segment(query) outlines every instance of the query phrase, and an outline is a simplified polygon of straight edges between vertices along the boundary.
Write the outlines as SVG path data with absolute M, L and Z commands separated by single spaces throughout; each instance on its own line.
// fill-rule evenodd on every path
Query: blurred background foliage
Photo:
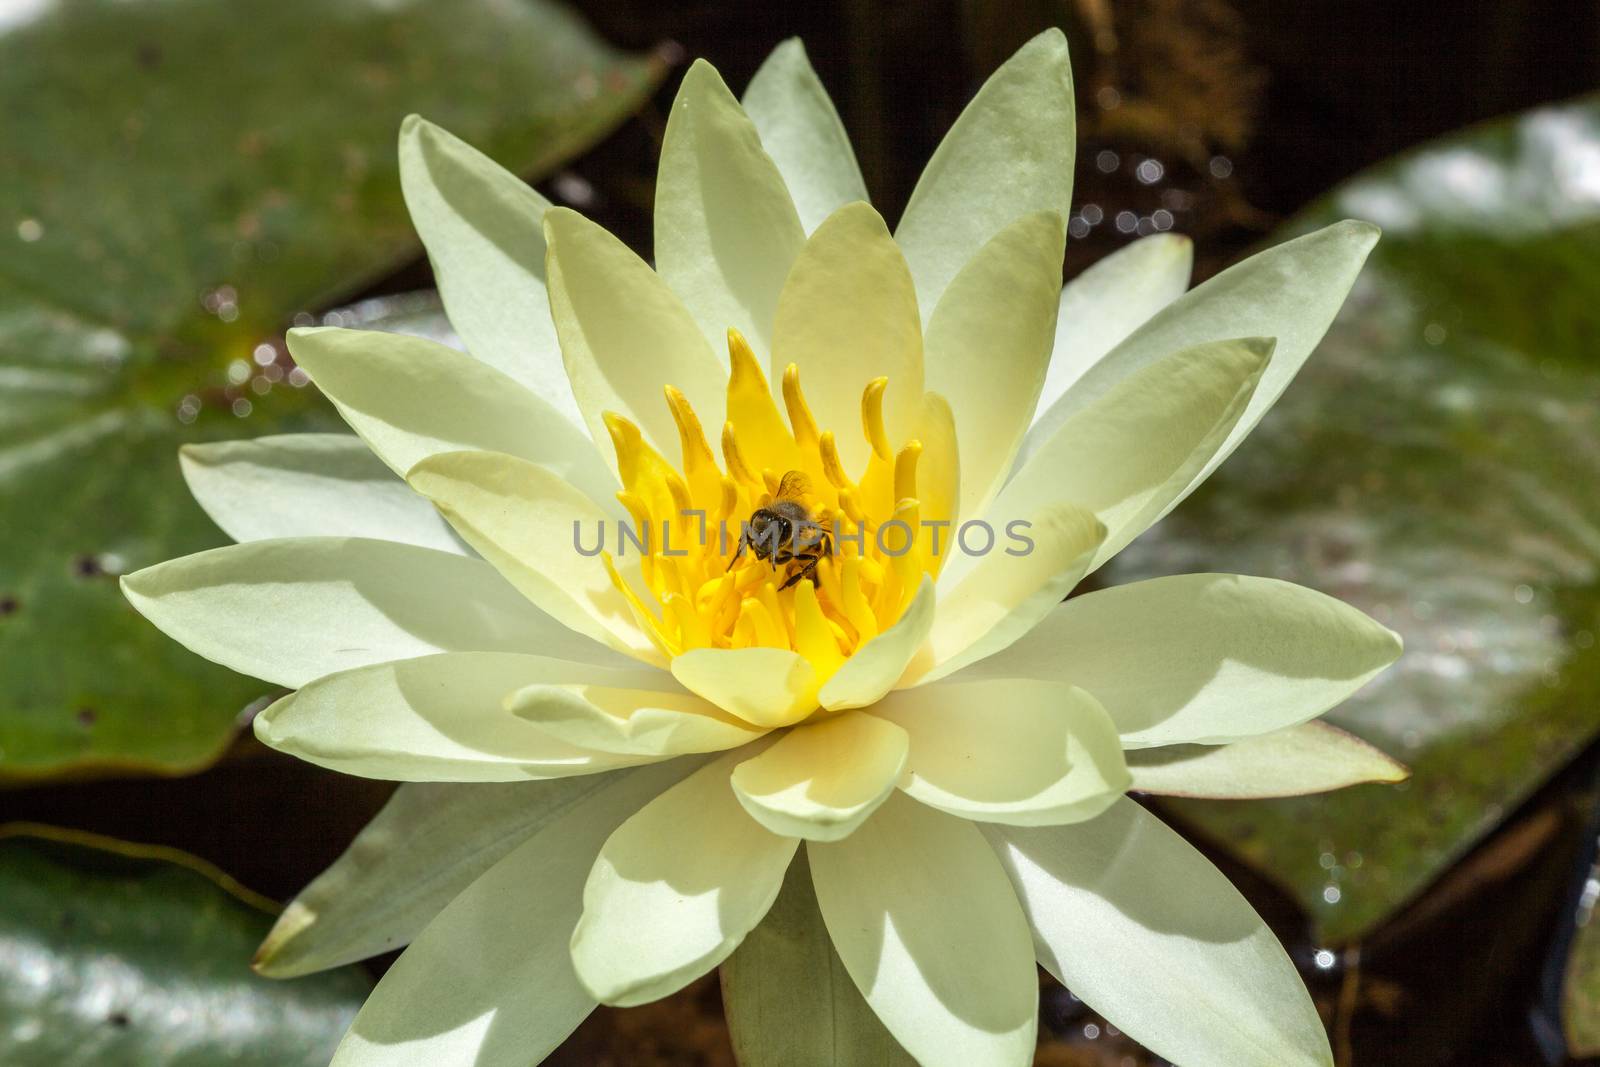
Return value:
M 339 777 L 263 750 L 239 731 L 269 691 L 190 655 L 133 616 L 116 590 L 116 574 L 225 540 L 184 493 L 174 454 L 182 442 L 338 425 L 281 344 L 290 324 L 320 322 L 451 336 L 400 201 L 393 143 L 403 114 L 420 111 L 648 252 L 652 178 L 667 102 L 687 58 L 706 55 L 738 89 L 776 42 L 798 34 L 837 101 L 880 209 L 893 219 L 938 139 L 983 76 L 1039 28 L 1062 25 L 1073 44 L 1081 137 L 1068 276 L 1140 234 L 1169 229 L 1194 236 L 1201 279 L 1259 245 L 1341 216 L 1371 218 L 1387 233 L 1320 353 L 1252 439 L 1195 497 L 1108 569 L 1107 581 L 1210 568 L 1286 577 L 1347 599 L 1405 634 L 1408 656 L 1334 718 L 1412 764 L 1411 782 L 1292 801 L 1168 804 L 1165 810 L 1220 862 L 1290 945 L 1326 1015 L 1341 1064 L 1523 1065 L 1600 1056 L 1600 928 L 1586 923 L 1593 906 L 1600 712 L 1600 96 L 1600 8 L 1585 0 L 1514 0 L 1482 5 L 1376 0 L 966 0 L 779 3 L 491 0 L 398 4 L 381 0 L 17 0 L 0 7 L 0 596 L 0 1059 L 10 1064 L 322 1063 L 383 961 L 285 985 L 256 978 L 245 966 L 273 907 L 334 858 L 388 794 L 385 784 Z M 565 1064 L 732 1064 L 714 980 L 646 1010 L 597 1012 L 556 1057 Z M 1134 1067 L 1155 1062 L 1059 988 L 1045 983 L 1039 1064 Z

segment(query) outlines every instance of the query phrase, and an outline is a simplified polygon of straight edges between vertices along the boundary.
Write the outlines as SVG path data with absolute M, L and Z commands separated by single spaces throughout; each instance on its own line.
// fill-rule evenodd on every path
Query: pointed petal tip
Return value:
M 1377 243 L 1382 233 L 1381 227 L 1369 221 L 1357 219 L 1346 219 L 1332 225 L 1331 228 L 1349 236 L 1352 241 L 1369 249 Z
M 701 92 L 718 92 L 731 95 L 718 69 L 704 57 L 696 57 L 690 65 L 682 80 L 674 106 L 683 106 L 687 103 L 690 89 Z

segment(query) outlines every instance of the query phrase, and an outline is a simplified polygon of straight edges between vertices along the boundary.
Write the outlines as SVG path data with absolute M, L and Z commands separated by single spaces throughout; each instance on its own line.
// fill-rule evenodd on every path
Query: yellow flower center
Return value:
M 617 496 L 632 518 L 627 536 L 604 555 L 613 581 L 628 601 L 642 628 L 668 658 L 699 648 L 769 647 L 796 651 L 813 665 L 821 683 L 861 646 L 895 623 L 919 589 L 923 574 L 937 575 L 949 533 L 923 524 L 916 481 L 923 444 L 913 439 L 894 452 L 884 425 L 885 377 L 867 383 L 861 401 L 862 428 L 871 453 L 864 472 L 854 480 L 841 461 L 832 430 L 820 431 L 801 390 L 798 367 L 788 365 L 781 385 L 787 421 L 780 414 L 761 366 L 741 334 L 729 330 L 730 376 L 719 466 L 693 408 L 681 392 L 669 385 L 665 395 L 679 432 L 683 463 L 677 469 L 648 444 L 636 424 L 606 412 L 624 489 Z M 638 590 L 617 561 L 638 560 Z M 803 514 L 814 526 L 793 521 Z

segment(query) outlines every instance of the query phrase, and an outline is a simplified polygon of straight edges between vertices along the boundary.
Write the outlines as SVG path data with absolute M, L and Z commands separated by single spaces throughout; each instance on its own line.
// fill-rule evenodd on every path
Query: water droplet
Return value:
M 244 384 L 251 377 L 251 366 L 245 359 L 235 359 L 229 363 L 226 374 L 229 383 L 236 386 Z
M 1161 232 L 1165 232 L 1171 229 L 1175 221 L 1172 213 L 1165 209 L 1157 209 L 1151 216 L 1152 223 L 1157 231 Z
M 1085 203 L 1080 210 L 1081 217 L 1091 226 L 1097 225 L 1104 220 L 1104 211 L 1097 203 Z
M 589 207 L 594 205 L 598 199 L 593 185 L 581 176 L 569 171 L 557 175 L 553 180 L 552 185 L 558 198 L 575 207 Z
M 1075 217 L 1068 223 L 1068 232 L 1070 236 L 1076 239 L 1081 239 L 1087 237 L 1091 231 L 1091 225 L 1081 217 Z
M 1227 179 L 1233 173 L 1233 163 L 1227 156 L 1213 156 L 1209 163 L 1209 170 L 1213 177 L 1220 179 Z
M 1125 210 L 1117 213 L 1114 221 L 1116 229 L 1121 233 L 1128 234 L 1134 233 L 1138 225 L 1138 217 L 1134 212 Z
M 274 363 L 277 358 L 277 349 L 270 343 L 263 342 L 255 347 L 252 354 L 253 361 L 259 366 L 266 367 Z
M 1108 174 L 1114 172 L 1120 165 L 1120 157 L 1115 151 L 1108 149 L 1102 149 L 1096 156 L 1096 167 L 1100 172 Z
M 1146 185 L 1152 185 L 1160 181 L 1164 175 L 1164 166 L 1158 159 L 1148 158 L 1139 163 L 1135 171 L 1135 175 L 1138 181 Z
M 1325 903 L 1331 905 L 1337 904 L 1342 897 L 1342 893 L 1339 887 L 1335 885 L 1328 885 L 1323 888 L 1322 897 Z
M 1100 1032 L 1100 1027 L 1096 1024 L 1092 1022 L 1085 1024 L 1082 1031 L 1085 1038 L 1091 1041 L 1098 1039 Z
M 42 238 L 44 232 L 42 224 L 35 218 L 24 218 L 17 223 L 16 232 L 18 236 L 23 242 L 30 243 L 36 242 Z
M 1317 968 L 1321 970 L 1331 970 L 1336 962 L 1336 956 L 1331 950 L 1325 949 L 1320 949 L 1315 952 L 1314 958 L 1314 962 Z
M 1528 584 L 1518 584 L 1514 590 L 1514 597 L 1517 602 L 1521 604 L 1527 604 L 1531 603 L 1534 597 L 1534 591 Z
M 304 387 L 310 380 L 309 375 L 301 368 L 297 366 L 291 369 L 288 374 L 288 381 L 290 385 L 296 388 Z
M 246 417 L 252 412 L 252 404 L 248 399 L 241 397 L 232 401 L 231 410 L 236 417 L 242 418 Z

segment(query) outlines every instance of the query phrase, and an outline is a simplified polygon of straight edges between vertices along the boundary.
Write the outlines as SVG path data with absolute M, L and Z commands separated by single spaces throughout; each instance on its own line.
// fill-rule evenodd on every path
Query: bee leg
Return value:
M 790 576 L 780 588 L 780 590 L 787 589 L 795 585 L 804 578 L 811 577 L 815 582 L 815 573 L 821 557 L 816 555 L 796 555 L 794 561 L 805 561 L 805 566 Z
M 728 564 L 725 573 L 730 572 L 734 566 L 742 556 L 748 544 L 747 533 L 742 533 L 737 547 Z

